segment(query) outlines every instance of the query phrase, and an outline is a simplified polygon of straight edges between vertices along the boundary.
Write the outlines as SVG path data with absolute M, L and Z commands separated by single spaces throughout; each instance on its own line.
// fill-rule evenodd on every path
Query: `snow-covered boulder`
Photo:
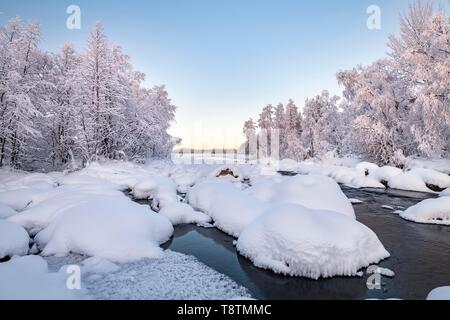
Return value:
M 148 206 L 140 205 L 125 198 L 99 197 L 99 198 L 66 208 L 51 222 L 49 226 L 35 236 L 35 240 L 41 249 L 44 256 L 52 255 L 63 256 L 72 252 L 90 256 L 94 256 L 120 262 L 134 260 L 142 258 L 158 258 L 163 253 L 159 245 L 169 240 L 173 232 L 173 226 L 167 218 L 151 211 Z
M 431 169 L 414 169 L 408 172 L 404 172 L 389 179 L 388 184 L 390 188 L 405 190 L 423 192 L 431 192 L 436 190 L 429 189 L 436 187 L 442 189 L 450 188 L 450 176 L 436 171 Z
M 444 287 L 439 287 L 432 290 L 428 295 L 426 299 L 427 300 L 450 300 L 450 286 L 442 286 Z
M 243 255 L 253 261 L 254 265 L 258 267 L 272 270 L 277 273 L 293 276 L 300 276 L 314 279 L 338 276 L 356 276 L 360 269 L 376 263 L 388 257 L 389 253 L 385 249 L 373 231 L 362 224 L 339 213 L 328 211 L 310 209 L 299 205 L 290 204 L 278 206 L 267 211 L 246 228 L 242 232 L 237 242 L 237 250 Z
M 27 254 L 29 249 L 29 241 L 30 241 L 28 233 L 21 226 L 11 222 L 3 220 L 0 220 L 0 259 L 5 257 L 17 255 L 19 256 Z
M 450 196 L 446 196 L 435 199 L 428 199 L 421 202 L 416 205 L 409 208 L 405 211 L 399 214 L 403 219 L 419 223 L 431 224 L 450 225 Z
M 198 183 L 188 191 L 187 197 L 189 202 L 194 208 L 203 212 L 210 216 L 214 221 L 217 228 L 233 236 L 238 237 L 242 230 L 247 226 L 266 209 L 268 205 L 264 202 L 243 191 L 236 184 L 216 179 L 214 180 L 206 180 Z
M 208 223 L 212 220 L 209 216 L 201 212 L 195 210 L 190 206 L 184 203 L 175 203 L 177 204 L 172 204 L 162 208 L 158 213 L 166 217 L 170 220 L 173 225 L 186 224 L 203 224 Z
M 375 179 L 376 180 L 380 182 L 380 183 L 387 184 L 389 180 L 393 177 L 398 175 L 402 173 L 402 170 L 398 168 L 390 166 L 385 166 L 373 171 L 369 174 L 369 178 Z
M 6 219 L 18 213 L 16 211 L 10 207 L 6 205 L 0 203 L 0 219 Z
M 369 162 L 360 162 L 355 166 L 355 170 L 358 172 L 367 176 L 373 173 L 379 169 L 379 166 L 373 163 Z
M 23 257 L 17 257 L 5 263 L 0 263 L 0 300 L 68 300 L 85 299 L 87 296 L 83 290 L 69 290 L 67 287 L 67 274 L 62 272 L 54 273 L 49 273 L 47 262 L 42 257 L 36 256 L 27 256 Z
M 297 204 L 313 209 L 329 210 L 341 213 L 354 219 L 355 215 L 354 209 L 350 201 L 345 195 L 337 183 L 332 179 L 324 176 L 316 175 L 299 175 L 284 180 L 280 183 L 273 186 L 275 190 L 269 201 L 273 203 L 280 204 L 288 203 Z
M 178 202 L 177 193 L 177 187 L 173 180 L 167 177 L 161 176 L 153 176 L 145 179 L 135 185 L 132 190 L 132 194 L 135 199 L 152 199 L 152 207 L 154 210 L 158 210 L 168 205 L 173 204 Z
M 280 161 L 279 162 L 278 167 L 278 171 L 285 172 L 297 172 L 298 167 L 299 165 L 297 161 L 290 159 L 284 159 Z

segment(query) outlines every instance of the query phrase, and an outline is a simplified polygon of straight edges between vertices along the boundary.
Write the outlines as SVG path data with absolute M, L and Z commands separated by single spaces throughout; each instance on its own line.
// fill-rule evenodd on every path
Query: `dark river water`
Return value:
M 205 264 L 229 277 L 249 290 L 256 299 L 356 299 L 379 298 L 424 299 L 431 290 L 439 286 L 450 285 L 450 227 L 444 226 L 417 224 L 403 220 L 391 210 L 382 208 L 383 204 L 399 209 L 406 208 L 432 196 L 428 194 L 388 190 L 359 190 L 342 187 L 348 198 L 356 198 L 364 202 L 354 205 L 358 220 L 373 230 L 391 255 L 389 259 L 382 261 L 378 266 L 390 269 L 396 273 L 394 278 L 382 277 L 382 289 L 368 290 L 366 283 L 368 274 L 360 278 L 338 277 L 330 279 L 313 280 L 276 275 L 272 272 L 254 267 L 251 262 L 237 253 L 233 243 L 233 238 L 214 228 L 206 229 L 190 225 L 177 227 L 172 240 L 163 247 L 179 252 L 192 255 Z

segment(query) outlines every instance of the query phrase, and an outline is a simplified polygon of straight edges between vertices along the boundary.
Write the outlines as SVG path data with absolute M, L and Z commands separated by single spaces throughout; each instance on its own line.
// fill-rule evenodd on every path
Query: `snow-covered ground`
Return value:
M 27 173 L 6 168 L 0 169 L 0 259 L 8 256 L 14 259 L 0 264 L 0 277 L 10 278 L 9 286 L 3 288 L 2 296 L 16 297 L 21 293 L 14 287 L 22 285 L 20 273 L 36 267 L 40 273 L 36 288 L 51 283 L 55 288 L 48 297 L 60 294 L 61 298 L 136 299 L 225 299 L 247 295 L 244 289 L 190 257 L 163 250 L 159 246 L 170 239 L 176 224 L 192 224 L 208 227 L 213 226 L 235 237 L 237 252 L 252 260 L 255 266 L 291 276 L 301 276 L 315 279 L 337 276 L 358 276 L 361 270 L 390 256 L 374 232 L 355 220 L 355 213 L 352 204 L 358 204 L 357 199 L 347 199 L 337 183 L 343 183 L 350 186 L 384 188 L 395 183 L 410 189 L 423 191 L 431 185 L 442 189 L 450 187 L 450 176 L 432 169 L 415 167 L 407 172 L 391 167 L 379 167 L 370 163 L 344 161 L 338 164 L 310 162 L 295 163 L 291 160 L 285 160 L 279 164 L 204 164 L 190 165 L 156 161 L 143 165 L 114 161 L 95 163 L 80 171 L 69 173 Z M 87 291 L 76 297 L 58 287 L 66 274 L 55 267 L 74 262 L 82 264 L 90 275 L 82 278 Z M 448 197 L 443 196 L 426 206 L 425 212 L 413 221 L 429 223 L 448 220 L 445 201 Z M 424 211 L 410 208 L 401 214 L 405 219 Z M 281 167 L 286 171 L 302 173 L 293 177 L 285 177 L 277 173 Z M 39 256 L 25 256 L 38 253 L 50 263 L 50 272 Z M 147 201 L 149 205 L 139 205 L 130 198 Z M 19 270 L 14 277 L 10 276 L 14 269 Z M 31 294 L 29 298 L 40 296 Z

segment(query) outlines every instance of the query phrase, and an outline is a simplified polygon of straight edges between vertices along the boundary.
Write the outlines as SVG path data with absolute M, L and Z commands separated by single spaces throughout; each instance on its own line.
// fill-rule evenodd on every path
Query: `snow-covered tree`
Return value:
M 306 99 L 303 115 L 303 122 L 304 130 L 302 136 L 303 144 L 306 149 L 309 156 L 314 157 L 335 149 L 336 143 L 337 113 L 338 111 L 337 104 L 339 97 L 330 95 L 327 91 L 323 91 L 321 94 L 311 99 Z
M 40 26 L 36 23 L 23 23 L 17 18 L 0 27 L 0 166 L 7 165 L 28 168 L 61 168 L 78 162 L 85 164 L 101 158 L 143 161 L 148 157 L 167 157 L 172 149 L 175 140 L 166 132 L 174 119 L 175 110 L 163 85 L 146 90 L 143 86 L 144 74 L 134 71 L 127 55 L 123 53 L 121 48 L 109 42 L 99 22 L 89 38 L 86 51 L 79 55 L 70 44 L 65 44 L 59 54 L 46 53 L 39 49 L 40 36 Z

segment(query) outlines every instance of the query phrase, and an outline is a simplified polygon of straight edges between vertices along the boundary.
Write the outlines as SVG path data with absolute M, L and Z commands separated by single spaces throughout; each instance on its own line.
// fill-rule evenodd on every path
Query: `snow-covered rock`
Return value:
M 195 211 L 192 207 L 187 204 L 183 203 L 175 203 L 162 208 L 159 212 L 159 214 L 163 215 L 169 219 L 173 225 L 186 224 L 202 224 L 209 223 L 212 219 L 207 215 L 199 211 Z
M 16 211 L 10 207 L 6 205 L 0 203 L 0 219 L 6 219 L 18 213 Z
M 399 214 L 403 219 L 419 223 L 431 224 L 450 225 L 450 197 L 446 196 L 435 199 L 427 199 L 421 202 L 416 205 L 409 208 L 405 211 Z
M 359 162 L 355 167 L 356 171 L 357 171 L 365 175 L 369 175 L 373 173 L 379 169 L 379 166 L 373 163 L 369 162 Z
M 0 259 L 8 256 L 10 257 L 16 255 L 21 256 L 27 254 L 29 249 L 29 241 L 30 241 L 28 233 L 21 226 L 11 222 L 3 220 L 0 220 Z
M 177 193 L 177 187 L 175 183 L 170 178 L 162 176 L 156 176 L 152 177 L 148 177 L 135 185 L 132 190 L 132 194 L 135 199 L 152 199 L 152 207 L 154 210 L 158 210 L 168 205 L 174 204 L 178 202 Z
M 188 191 L 187 197 L 189 202 L 194 208 L 203 212 L 210 216 L 214 221 L 217 228 L 233 236 L 238 237 L 242 230 L 247 226 L 267 208 L 267 203 L 264 202 L 243 191 L 236 185 L 232 183 L 218 179 L 208 179 L 198 183 Z
M 280 161 L 279 162 L 278 166 L 278 171 L 287 172 L 297 172 L 298 166 L 299 165 L 297 161 L 290 159 L 284 159 Z
M 434 186 L 443 189 L 450 188 L 450 176 L 430 169 L 414 169 L 408 172 L 404 172 L 389 179 L 388 184 L 390 188 L 405 190 L 423 192 L 433 192 L 428 186 Z
M 151 211 L 148 206 L 140 205 L 125 198 L 102 197 L 65 208 L 50 224 L 47 228 L 37 234 L 35 240 L 41 249 L 44 256 L 53 255 L 66 255 L 71 252 L 108 259 L 114 261 L 128 261 L 143 258 L 157 258 L 161 256 L 162 250 L 159 245 L 169 240 L 173 232 L 173 226 L 167 218 Z
M 255 266 L 272 270 L 277 273 L 293 276 L 300 276 L 314 279 L 338 276 L 356 276 L 359 270 L 390 256 L 375 234 L 368 228 L 357 221 L 335 212 L 310 209 L 299 205 L 289 204 L 275 207 L 262 215 L 241 232 L 237 244 L 237 250 L 243 255 L 253 261 Z
M 439 287 L 432 290 L 428 295 L 426 299 L 427 300 L 450 300 L 450 286 L 442 286 L 444 287 Z
M 378 170 L 374 170 L 369 174 L 369 178 L 375 179 L 376 180 L 382 183 L 386 183 L 393 177 L 398 175 L 402 173 L 402 170 L 398 168 L 389 166 L 385 166 L 383 167 L 376 169 Z
M 342 191 L 337 183 L 332 179 L 324 176 L 316 175 L 298 175 L 284 180 L 279 183 L 268 184 L 264 186 L 268 189 L 265 196 L 265 200 L 275 204 L 290 203 L 295 204 L 299 204 L 312 209 L 316 209 L 329 210 L 341 213 L 355 219 L 355 214 L 354 209 L 350 201 Z M 261 195 L 261 189 L 257 192 Z M 252 192 L 251 187 L 248 192 Z

